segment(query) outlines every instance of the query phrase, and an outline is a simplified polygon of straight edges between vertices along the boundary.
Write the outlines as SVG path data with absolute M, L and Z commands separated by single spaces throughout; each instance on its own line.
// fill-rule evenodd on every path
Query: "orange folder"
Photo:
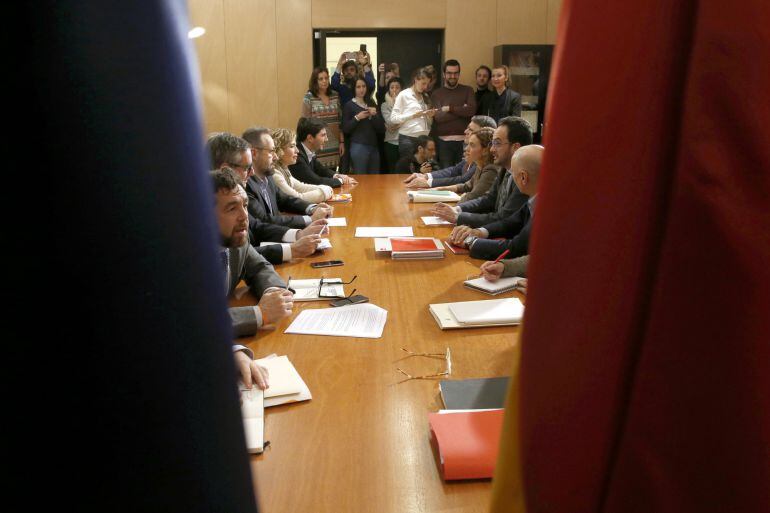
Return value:
M 390 238 L 392 251 L 436 251 L 437 248 L 433 238 Z
M 496 410 L 447 413 L 429 413 L 429 421 L 432 436 L 438 448 L 442 478 L 448 480 L 492 478 L 498 452 L 504 413 L 503 409 Z

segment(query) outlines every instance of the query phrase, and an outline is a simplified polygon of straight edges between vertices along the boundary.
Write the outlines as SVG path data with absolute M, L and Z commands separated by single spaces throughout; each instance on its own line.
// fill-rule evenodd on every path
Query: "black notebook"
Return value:
M 509 377 L 494 377 L 492 378 L 485 378 L 458 380 L 441 380 L 439 388 L 446 410 L 470 410 L 503 408 L 508 387 Z

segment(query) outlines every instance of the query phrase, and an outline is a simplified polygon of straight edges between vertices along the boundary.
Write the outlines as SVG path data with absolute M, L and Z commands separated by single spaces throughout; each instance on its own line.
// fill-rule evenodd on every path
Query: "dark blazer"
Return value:
M 470 257 L 488 260 L 494 260 L 507 249 L 510 251 L 506 258 L 516 258 L 528 254 L 528 243 L 533 217 L 530 212 L 530 205 L 526 203 L 511 216 L 483 227 L 489 232 L 489 239 L 477 239 L 473 244 L 470 250 Z M 507 237 L 503 240 L 490 240 L 498 237 Z
M 497 102 L 499 97 L 496 91 L 491 90 L 482 97 L 481 104 L 479 108 L 479 114 L 490 116 L 497 122 L 501 119 L 508 116 L 521 116 L 521 95 L 509 88 L 506 88 L 502 95 L 504 99 L 501 107 Z
M 458 204 L 462 211 L 459 215 L 456 224 L 474 227 L 480 227 L 505 218 L 512 215 L 528 201 L 528 196 L 520 192 L 517 186 L 513 183 L 511 174 L 503 168 L 492 186 L 484 196 Z
M 277 287 L 285 288 L 286 284 L 277 274 L 271 264 L 255 250 L 251 244 L 247 243 L 237 248 L 230 248 L 229 255 L 230 279 L 228 284 L 228 296 L 234 291 L 240 280 L 244 280 L 256 297 L 260 299 L 266 288 Z M 254 335 L 258 329 L 256 317 L 253 306 L 232 307 L 228 309 L 235 336 L 245 336 Z
M 293 165 L 288 167 L 294 178 L 302 182 L 317 185 L 321 184 L 333 187 L 341 187 L 342 181 L 333 177 L 335 173 L 327 168 L 315 158 L 311 164 L 301 142 L 297 142 L 298 150 L 298 155 L 297 162 Z
M 277 265 L 283 263 L 283 251 L 281 245 L 271 245 L 259 247 L 261 242 L 280 242 L 285 234 L 289 229 L 288 227 L 263 222 L 249 215 L 249 238 L 255 249 L 259 253 L 273 265 Z
M 264 222 L 294 228 L 304 228 L 306 223 L 302 216 L 306 214 L 307 209 L 311 204 L 305 200 L 287 195 L 276 187 L 271 177 L 268 177 L 266 187 L 272 210 L 268 206 L 267 202 L 255 177 L 250 177 L 246 184 L 246 192 L 249 198 L 248 209 L 250 215 Z M 291 212 L 303 215 L 282 215 L 280 211 Z

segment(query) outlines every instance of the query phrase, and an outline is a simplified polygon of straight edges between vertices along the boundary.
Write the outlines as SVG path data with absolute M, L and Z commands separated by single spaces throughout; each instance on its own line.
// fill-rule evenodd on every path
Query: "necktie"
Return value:
M 264 199 L 268 208 L 268 210 L 271 216 L 273 215 L 273 210 L 269 195 L 267 188 L 266 181 L 260 181 L 260 188 Z
M 221 263 L 223 267 L 225 278 L 225 289 L 226 295 L 229 294 L 230 282 L 229 252 L 229 249 L 225 248 L 220 253 Z

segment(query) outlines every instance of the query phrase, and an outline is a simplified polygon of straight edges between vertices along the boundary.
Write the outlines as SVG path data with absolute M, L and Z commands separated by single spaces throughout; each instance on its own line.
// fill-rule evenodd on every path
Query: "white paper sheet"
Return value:
M 332 227 L 337 226 L 338 226 L 342 227 L 347 226 L 346 218 L 344 217 L 336 217 L 331 218 L 327 218 L 328 226 Z
M 405 227 L 356 227 L 355 237 L 362 238 L 369 237 L 373 238 L 382 237 L 409 237 L 413 236 L 413 230 L 411 226 Z
M 296 317 L 290 326 L 286 329 L 285 333 L 296 334 L 340 336 L 370 338 L 381 338 L 387 318 L 387 310 L 369 303 L 333 308 L 304 310 Z
M 454 224 L 441 218 L 437 216 L 423 216 L 421 218 L 424 224 L 429 226 L 436 225 L 451 225 Z
M 321 238 L 319 245 L 317 246 L 317 250 L 329 249 L 332 248 L 332 244 L 328 238 Z

